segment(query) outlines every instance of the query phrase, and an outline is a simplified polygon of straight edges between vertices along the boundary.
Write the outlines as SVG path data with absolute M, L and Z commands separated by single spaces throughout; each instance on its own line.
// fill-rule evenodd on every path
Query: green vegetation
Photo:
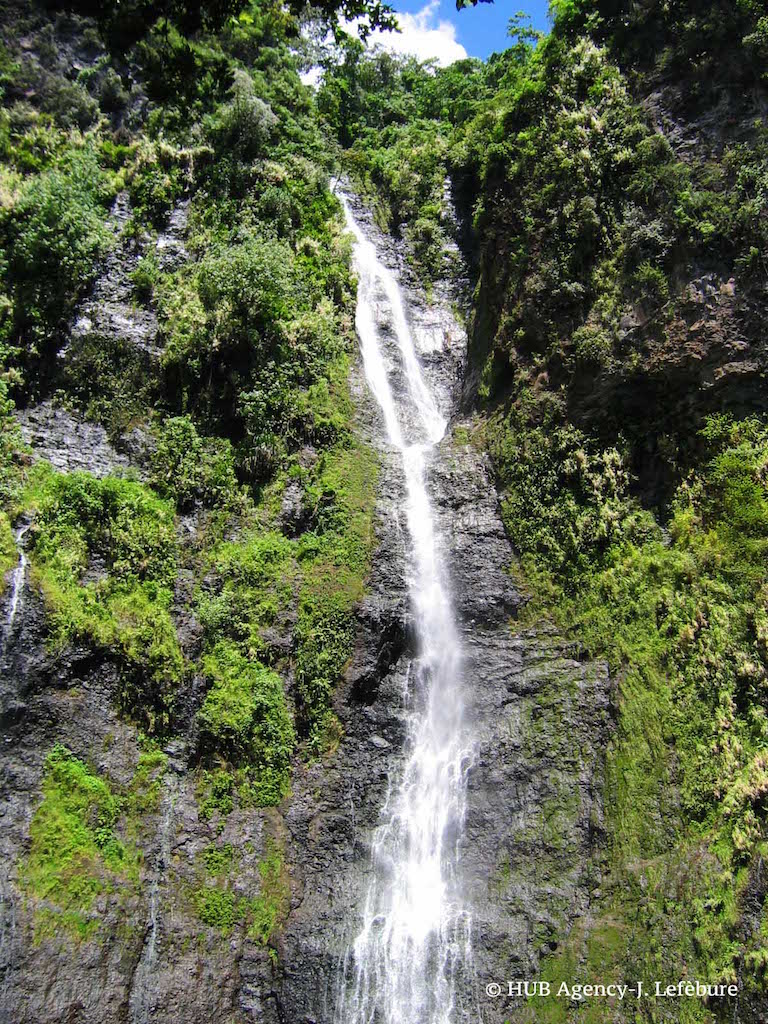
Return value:
M 497 419 L 488 438 L 507 495 L 501 508 L 508 529 L 519 545 L 534 598 L 526 613 L 532 619 L 547 611 L 594 654 L 606 654 L 620 681 L 620 720 L 608 761 L 608 800 L 612 893 L 606 915 L 627 925 L 626 945 L 614 949 L 613 967 L 631 955 L 636 977 L 652 980 L 661 965 L 672 976 L 694 957 L 702 978 L 760 986 L 759 976 L 742 974 L 741 963 L 762 963 L 765 939 L 760 932 L 744 939 L 738 903 L 765 851 L 761 803 L 766 744 L 766 724 L 759 694 L 766 663 L 762 635 L 766 586 L 765 545 L 768 540 L 768 501 L 761 475 L 768 456 L 768 430 L 760 421 L 712 417 L 701 435 L 708 457 L 677 489 L 665 535 L 628 494 L 629 479 L 617 453 L 597 460 L 584 450 L 584 438 L 554 433 L 545 447 L 538 432 L 523 434 Z M 554 473 L 559 502 L 548 517 L 540 511 L 550 495 Z M 564 522 L 582 542 L 563 546 Z M 634 906 L 642 915 L 642 929 L 632 915 Z
M 201 792 L 201 813 L 208 818 L 216 809 L 225 815 L 234 807 L 233 794 L 246 804 L 277 804 L 288 791 L 290 762 L 299 738 L 310 755 L 333 750 L 342 736 L 332 706 L 334 691 L 353 649 L 354 609 L 362 596 L 374 540 L 372 522 L 376 482 L 376 461 L 372 452 L 351 439 L 320 457 L 309 470 L 294 462 L 289 478 L 301 482 L 306 529 L 294 540 L 260 526 L 237 543 L 225 542 L 211 549 L 210 567 L 218 579 L 213 592 L 200 594 L 199 615 L 204 628 L 206 652 L 201 665 L 213 684 L 198 715 L 204 757 L 208 760 L 223 759 L 231 768 L 209 773 Z M 276 670 L 292 663 L 296 679 L 295 730 Z M 298 604 L 298 621 L 293 629 L 295 652 L 287 655 L 281 639 Z
M 358 187 L 376 202 L 381 224 L 406 238 L 414 265 L 426 282 L 452 272 L 442 253 L 451 235 L 462 244 L 476 283 L 470 320 L 470 368 L 482 417 L 473 439 L 490 450 L 501 490 L 503 516 L 531 595 L 529 619 L 550 615 L 593 656 L 607 656 L 619 685 L 617 728 L 607 761 L 608 839 L 601 911 L 545 967 L 545 978 L 584 972 L 584 980 L 692 974 L 763 990 L 766 955 L 759 879 L 766 838 L 763 780 L 766 751 L 762 684 L 768 665 L 764 642 L 767 432 L 763 416 L 745 418 L 745 408 L 765 408 L 742 380 L 725 378 L 716 399 L 681 350 L 700 341 L 707 358 L 719 359 L 702 323 L 760 345 L 762 314 L 735 322 L 734 295 L 757 308 L 764 302 L 768 149 L 752 95 L 763 76 L 764 4 L 756 3 L 637 4 L 557 0 L 552 35 L 539 39 L 518 17 L 511 22 L 512 46 L 489 59 L 430 69 L 347 43 L 340 60 L 330 61 L 317 101 L 344 150 L 343 160 Z M 631 1019 L 633 1008 L 592 1005 L 568 1010 L 570 1020 Z M 566 1007 L 557 1000 L 531 1008 L 531 1020 L 565 1020 Z M 444 194 L 448 179 L 463 223 L 456 232 Z M 706 121 L 726 95 L 728 112 L 715 133 Z M 691 1002 L 680 1019 L 709 1020 L 709 1012 Z M 684 137 L 658 128 L 685 124 Z
M 6 574 L 14 568 L 19 560 L 13 532 L 6 513 L 0 512 L 0 594 L 4 591 L 6 580 Z
M 124 804 L 128 821 L 134 829 L 147 816 L 155 813 L 159 810 L 165 775 L 168 764 L 168 757 L 164 752 L 154 745 L 154 741 L 148 738 L 140 739 L 141 751 L 131 784 L 125 795 Z
M 30 583 L 43 592 L 50 646 L 85 645 L 109 658 L 119 671 L 119 709 L 147 734 L 167 738 L 178 728 L 176 694 L 193 672 L 207 681 L 196 713 L 201 817 L 225 816 L 237 805 L 277 805 L 290 790 L 291 765 L 299 750 L 309 756 L 331 750 L 341 732 L 332 710 L 333 692 L 351 652 L 355 604 L 362 595 L 371 552 L 375 459 L 354 437 L 347 379 L 353 336 L 354 285 L 340 205 L 328 187 L 335 160 L 312 94 L 299 80 L 306 49 L 295 14 L 275 0 L 210 5 L 72 2 L 72 13 L 48 19 L 34 9 L 16 12 L 0 63 L 4 108 L 0 120 L 0 570 L 15 565 L 12 525 L 29 514 Z M 29 467 L 13 417 L 13 405 L 47 397 L 104 425 L 116 445 L 137 425 L 150 437 L 147 482 Z M 132 265 L 125 300 L 160 323 L 156 353 L 96 326 L 68 339 L 68 325 L 112 246 Z M 164 264 L 153 243 L 182 199 L 187 203 L 186 262 Z M 156 810 L 164 767 L 150 750 L 140 761 L 136 816 Z M 313 13 L 332 24 L 340 8 L 372 25 L 388 22 L 386 4 L 322 3 Z M 64 79 L 56 57 L 61 32 L 89 55 L 75 80 Z M 203 638 L 177 633 L 178 605 L 190 601 L 193 584 Z M 280 519 L 281 496 L 289 485 L 300 490 L 302 511 L 294 522 Z M 130 217 L 119 234 L 109 222 L 109 206 L 121 192 L 130 202 Z M 224 921 L 232 908 L 213 895 L 201 916 Z M 296 692 L 287 695 L 283 680 L 294 675 Z M 17 41 L 33 39 L 35 59 Z
M 194 903 L 198 917 L 205 924 L 227 936 L 239 922 L 246 926 L 249 937 L 264 945 L 268 945 L 275 931 L 284 919 L 289 907 L 290 889 L 281 844 L 269 837 L 266 843 L 264 856 L 258 866 L 260 881 L 258 896 L 253 897 L 237 897 L 232 888 L 232 873 L 236 866 L 237 855 L 229 843 L 222 846 L 211 845 L 202 857 L 206 878 L 194 893 Z
M 337 367 L 349 340 L 349 328 L 341 320 L 333 299 L 346 305 L 351 300 L 347 245 L 340 240 L 338 229 L 328 226 L 319 237 L 302 237 L 297 255 L 286 240 L 254 237 L 246 242 L 212 244 L 192 276 L 185 272 L 170 286 L 162 286 L 160 303 L 168 334 L 163 357 L 164 373 L 176 400 L 211 429 L 223 430 L 236 442 L 239 472 L 251 480 L 261 481 L 269 477 L 289 453 L 304 443 L 333 442 L 342 424 L 330 414 L 322 398 L 335 387 Z M 320 180 L 311 185 L 322 205 L 312 211 L 312 216 L 333 218 L 337 206 L 322 197 Z M 240 222 L 237 229 L 241 237 L 247 230 Z M 273 185 L 276 203 L 281 194 Z
M 297 552 L 303 577 L 300 595 L 296 668 L 299 727 L 314 752 L 333 749 L 340 739 L 339 725 L 331 709 L 333 693 L 353 649 L 354 609 L 362 597 L 374 544 L 372 520 L 376 490 L 377 468 L 375 453 L 358 442 L 330 453 L 320 466 L 316 480 L 306 486 L 306 493 L 311 502 L 315 528 L 302 539 Z
M 0 266 L 0 287 L 3 291 L 5 338 L 23 340 L 26 362 L 34 373 L 46 372 L 44 362 L 61 342 L 63 330 L 77 300 L 94 278 L 98 258 L 105 250 L 109 237 L 104 224 L 106 214 L 107 180 L 99 165 L 93 146 L 76 139 L 60 157 L 55 166 L 25 178 L 4 168 L 0 179 L 4 190 L 10 193 L 10 203 L 3 206 L 0 222 L 0 236 L 5 254 Z
M 765 180 L 764 134 L 682 163 L 648 123 L 623 73 L 591 39 L 577 36 L 567 18 L 529 60 L 496 148 L 491 148 L 475 220 L 482 289 L 474 326 L 475 360 L 483 369 L 479 393 L 492 409 L 485 435 L 502 486 L 502 513 L 534 596 L 527 615 L 550 614 L 593 655 L 607 656 L 620 685 L 618 726 L 607 760 L 608 864 L 603 911 L 592 932 L 575 936 L 547 970 L 567 973 L 574 957 L 587 977 L 680 977 L 692 965 L 709 981 L 739 981 L 747 991 L 762 988 L 763 932 L 744 926 L 745 898 L 764 854 L 765 823 L 760 780 L 766 745 L 759 684 L 766 667 L 760 639 L 765 589 L 764 564 L 766 431 L 762 420 L 680 411 L 674 385 L 656 384 L 648 353 L 678 333 L 687 293 L 679 285 L 691 264 L 727 266 L 747 291 L 755 282 L 749 255 L 763 229 L 764 193 L 742 193 L 744 183 Z M 593 1006 L 573 1012 L 578 1019 L 604 1020 L 612 1010 Z M 535 1007 L 536 1019 L 557 1020 L 563 1013 L 555 1004 Z M 507 188 L 519 197 L 510 218 L 498 212 Z M 692 1021 L 711 1017 L 693 1000 L 681 1010 Z M 625 398 L 646 389 L 642 413 Z M 506 263 L 484 258 L 500 246 L 510 255 Z M 640 309 L 640 326 L 628 331 L 622 325 Z M 613 52 L 624 61 L 627 51 L 613 39 Z M 642 508 L 650 494 L 662 507 Z
M 280 677 L 273 671 L 249 660 L 241 654 L 232 642 L 220 641 L 203 660 L 203 669 L 213 681 L 198 716 L 203 751 L 213 750 L 235 765 L 246 764 L 255 778 L 249 788 L 249 796 L 259 805 L 277 804 L 288 791 L 290 764 L 295 742 L 295 733 Z
M 259 894 L 252 904 L 252 918 L 249 930 L 249 936 L 255 939 L 262 945 L 268 945 L 277 927 L 281 924 L 288 912 L 290 905 L 290 888 L 281 847 L 271 839 L 267 844 L 266 853 L 259 866 L 261 885 Z
M 222 580 L 217 594 L 201 596 L 200 615 L 214 653 L 225 636 L 231 649 L 237 644 L 246 657 L 279 664 L 282 653 L 270 644 L 270 627 L 278 626 L 299 598 L 299 618 L 296 630 L 297 723 L 300 735 L 308 739 L 310 749 L 318 753 L 327 747 L 335 728 L 330 708 L 333 690 L 352 651 L 353 610 L 362 595 L 373 544 L 372 517 L 376 480 L 375 454 L 353 440 L 324 454 L 309 471 L 295 463 L 292 479 L 301 481 L 307 528 L 295 539 L 259 528 L 251 537 L 238 544 L 225 543 L 213 551 L 212 565 Z
M 184 675 L 185 665 L 170 613 L 178 556 L 172 509 L 142 484 L 113 477 L 100 480 L 84 473 L 56 474 L 40 464 L 32 473 L 25 502 L 37 510 L 31 535 L 30 559 L 35 579 L 41 588 L 49 614 L 50 643 L 57 647 L 73 640 L 87 641 L 115 658 L 121 671 L 120 702 L 127 713 L 149 732 L 162 732 L 168 729 L 175 690 Z
M 236 901 L 235 894 L 229 890 L 222 889 L 216 886 L 205 885 L 196 892 L 196 903 L 197 913 L 202 923 L 219 930 L 225 935 L 230 933 L 234 925 L 242 916 L 243 912 L 242 901 Z
M 553 32 L 543 39 L 515 17 L 505 52 L 438 70 L 340 39 L 316 97 L 298 78 L 306 48 L 294 3 L 79 3 L 72 6 L 96 21 L 71 23 L 96 56 L 71 80 L 55 63 L 58 24 L 23 10 L 0 60 L 0 575 L 15 565 L 14 524 L 30 513 L 30 580 L 44 595 L 51 646 L 86 644 L 118 667 L 120 710 L 151 736 L 174 733 L 174 695 L 193 671 L 207 684 L 196 708 L 199 815 L 216 829 L 236 807 L 277 805 L 287 796 L 294 758 L 331 753 L 342 737 L 333 695 L 353 649 L 354 610 L 362 595 L 372 550 L 376 457 L 355 438 L 347 375 L 354 341 L 350 248 L 328 180 L 340 163 L 375 206 L 379 224 L 403 238 L 426 286 L 455 270 L 448 241 L 460 241 L 476 286 L 470 322 L 470 369 L 483 424 L 471 438 L 490 450 L 502 496 L 502 512 L 532 596 L 526 615 L 548 615 L 612 667 L 619 689 L 616 732 L 607 757 L 605 884 L 593 920 L 544 964 L 545 978 L 582 969 L 589 977 L 653 977 L 663 968 L 763 988 L 768 954 L 761 882 L 768 772 L 766 571 L 768 434 L 762 397 L 729 374 L 703 325 L 727 352 L 763 351 L 768 137 L 751 104 L 765 82 L 766 24 L 759 0 L 662 3 L 556 0 Z M 149 743 L 123 796 L 61 746 L 48 759 L 23 878 L 49 920 L 87 937 L 93 898 L 135 879 L 139 857 L 126 841 L 157 808 L 167 759 Z M 115 441 L 138 424 L 154 439 L 147 482 L 29 467 L 13 417 L 13 405 L 51 396 L 105 425 Z M 227 844 L 207 849 L 192 903 L 201 922 L 227 935 L 240 921 L 265 946 L 287 910 L 289 890 L 281 845 L 266 848 L 258 897 L 238 899 L 230 881 L 240 855 Z M 157 354 L 94 332 L 65 347 L 68 324 L 113 244 L 131 256 L 130 299 L 160 323 Z M 188 201 L 187 261 L 171 267 L 156 256 L 153 242 L 181 200 Z M 541 828 L 556 860 L 573 801 L 564 786 L 542 810 Z M 386 4 L 329 0 L 316 9 L 325 20 L 363 13 L 368 27 L 390 20 Z M 120 238 L 108 227 L 109 204 L 124 191 L 132 212 Z M 176 602 L 192 602 L 200 627 L 177 631 Z M 546 1004 L 536 1020 L 561 1020 L 562 1004 Z M 595 1022 L 615 1012 L 583 1007 L 573 1013 Z M 506 861 L 493 883 L 502 889 L 513 868 Z M 712 118 L 714 101 L 727 93 L 728 109 Z M 694 1003 L 680 1019 L 708 1019 Z M 14 39 L 36 39 L 36 59 Z M 461 217 L 454 223 L 446 181 Z
M 225 844 L 219 848 L 214 843 L 204 852 L 204 861 L 208 873 L 215 876 L 224 874 L 225 876 L 231 869 L 235 859 L 235 854 L 231 844 Z
M 163 496 L 172 499 L 179 511 L 188 511 L 199 501 L 212 506 L 232 504 L 238 497 L 238 484 L 234 468 L 231 444 L 226 439 L 201 437 L 189 416 L 167 418 L 158 430 L 157 444 L 152 456 L 154 488 Z
M 200 775 L 197 794 L 200 817 L 204 820 L 210 820 L 216 811 L 220 816 L 225 817 L 234 809 L 234 802 L 233 793 L 235 785 L 235 781 L 232 773 L 224 768 L 205 770 Z
M 341 62 L 330 62 L 317 102 L 345 149 L 344 160 L 358 187 L 377 204 L 381 224 L 406 236 L 416 267 L 427 282 L 451 271 L 442 256 L 445 239 L 455 233 L 444 187 L 448 179 L 465 226 L 460 237 L 480 279 L 471 332 L 475 363 L 484 369 L 482 397 L 492 400 L 518 374 L 532 381 L 546 371 L 554 385 L 604 368 L 630 375 L 636 335 L 621 324 L 640 302 L 648 327 L 659 332 L 671 317 L 670 284 L 679 265 L 711 260 L 714 253 L 733 267 L 758 269 L 764 238 L 765 132 L 756 120 L 747 139 L 727 135 L 722 153 L 701 147 L 684 160 L 677 159 L 665 137 L 655 130 L 622 66 L 631 37 L 639 54 L 659 53 L 657 76 L 672 74 L 665 62 L 682 38 L 697 55 L 695 74 L 705 88 L 754 74 L 755 62 L 744 58 L 742 42 L 760 32 L 756 5 L 740 4 L 736 26 L 730 5 L 713 1 L 694 16 L 684 4 L 665 14 L 655 5 L 637 5 L 626 18 L 623 4 L 561 4 L 553 35 L 541 40 L 517 17 L 510 24 L 514 44 L 485 63 L 470 59 L 436 71 L 383 53 L 365 57 L 357 43 L 348 44 Z M 616 34 L 609 49 L 600 46 L 609 25 Z M 603 432 L 617 434 L 622 425 L 610 420 Z
M 30 828 L 30 850 L 22 869 L 22 883 L 41 903 L 40 927 L 44 933 L 53 927 L 62 928 L 80 938 L 88 938 L 98 927 L 98 919 L 89 913 L 94 898 L 118 885 L 135 884 L 138 877 L 139 858 L 135 850 L 121 841 L 116 830 L 122 803 L 107 783 L 62 745 L 56 745 L 46 758 L 43 782 L 43 799 L 34 816 Z

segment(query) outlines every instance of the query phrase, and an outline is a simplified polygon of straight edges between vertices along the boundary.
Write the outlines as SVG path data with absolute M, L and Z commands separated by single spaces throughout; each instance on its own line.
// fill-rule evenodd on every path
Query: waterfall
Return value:
M 356 322 L 366 377 L 382 413 L 389 440 L 401 455 L 406 486 L 406 519 L 410 538 L 409 593 L 418 643 L 406 697 L 408 728 L 405 763 L 391 783 L 372 843 L 372 878 L 362 912 L 362 925 L 345 958 L 336 1007 L 336 1024 L 449 1024 L 478 1019 L 471 996 L 471 918 L 463 902 L 458 873 L 458 843 L 462 833 L 470 749 L 463 721 L 462 688 L 462 656 L 425 477 L 430 452 L 442 437 L 447 426 L 423 377 L 408 322 L 402 291 L 393 273 L 380 260 L 374 246 L 355 221 L 346 197 L 342 197 L 347 223 L 355 239 L 354 259 L 358 282 Z M 386 316 L 395 342 L 395 355 L 407 380 L 407 394 L 395 395 L 387 371 L 384 326 Z
M 11 639 L 16 619 L 23 606 L 28 560 L 24 544 L 24 538 L 31 524 L 21 525 L 14 538 L 19 555 L 19 561 L 11 575 L 10 588 L 11 594 L 4 632 L 4 645 L 7 647 Z
M 177 789 L 175 779 L 169 779 L 165 794 L 162 820 L 159 827 L 160 844 L 150 890 L 149 909 L 149 924 L 143 948 L 133 976 L 130 1000 L 131 1021 L 135 1024 L 147 1024 L 154 1014 L 153 997 L 157 995 L 151 984 L 157 949 L 157 943 L 160 920 L 160 888 L 166 877 L 171 857 L 172 825 L 174 817 Z

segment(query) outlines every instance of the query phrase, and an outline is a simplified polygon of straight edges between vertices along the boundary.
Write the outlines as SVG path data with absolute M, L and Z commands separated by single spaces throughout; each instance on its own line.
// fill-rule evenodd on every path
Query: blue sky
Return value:
M 455 0 L 389 0 L 399 14 L 403 32 L 397 37 L 387 34 L 377 34 L 376 42 L 400 52 L 411 52 L 423 59 L 433 57 L 444 65 L 467 55 L 484 58 L 507 45 L 507 26 L 510 18 L 520 10 L 530 15 L 534 28 L 547 30 L 547 0 L 497 0 L 493 4 L 480 3 L 475 7 L 456 12 Z

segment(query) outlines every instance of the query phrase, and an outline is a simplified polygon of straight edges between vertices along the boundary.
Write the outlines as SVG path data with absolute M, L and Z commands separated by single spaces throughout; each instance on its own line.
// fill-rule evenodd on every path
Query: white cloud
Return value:
M 394 53 L 414 55 L 421 60 L 435 59 L 442 67 L 467 57 L 466 49 L 456 40 L 456 27 L 448 20 L 435 20 L 440 0 L 431 0 L 416 14 L 398 13 L 398 20 L 402 30 L 400 33 L 375 31 L 369 38 L 369 43 L 377 44 Z

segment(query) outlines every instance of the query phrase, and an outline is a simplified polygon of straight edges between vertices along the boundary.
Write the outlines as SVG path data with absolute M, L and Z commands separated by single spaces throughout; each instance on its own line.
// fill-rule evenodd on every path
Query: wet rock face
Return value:
M 41 799 L 46 757 L 56 743 L 63 744 L 124 797 L 135 788 L 142 746 L 136 728 L 118 715 L 119 670 L 106 653 L 78 647 L 51 650 L 44 607 L 29 571 L 20 586 L 24 607 L 8 630 L 10 589 L 0 595 L 0 906 L 0 1021 L 16 1024 L 158 1024 L 196 1024 L 211 1021 L 278 1023 L 269 954 L 237 918 L 228 932 L 206 926 L 199 915 L 199 897 L 215 880 L 206 868 L 206 852 L 230 845 L 235 852 L 234 902 L 253 899 L 261 890 L 260 863 L 265 854 L 267 833 L 279 835 L 279 826 L 260 811 L 236 809 L 222 820 L 216 813 L 210 821 L 200 813 L 194 722 L 207 687 L 199 675 L 187 678 L 175 708 L 178 737 L 166 746 L 167 766 L 159 775 L 156 794 L 135 821 L 119 821 L 121 836 L 143 851 L 136 880 L 118 879 L 92 904 L 100 924 L 92 937 L 83 941 L 60 929 L 45 929 L 46 901 L 30 896 L 23 879 L 24 859 L 30 848 L 30 826 Z M 110 216 L 116 244 L 90 297 L 80 306 L 68 346 L 60 353 L 58 372 L 65 377 L 85 344 L 102 336 L 151 362 L 159 351 L 155 313 L 137 306 L 130 274 L 146 250 L 119 238 L 130 212 L 126 197 L 120 195 Z M 45 402 L 17 413 L 32 459 L 45 459 L 62 472 L 83 470 L 100 477 L 113 473 L 147 477 L 153 438 L 139 427 L 116 438 L 78 412 Z M 181 644 L 188 658 L 199 652 L 199 627 L 190 608 L 197 581 L 181 575 L 173 608 Z M 153 246 L 159 265 L 170 270 L 185 261 L 186 204 L 181 203 Z M 84 580 L 97 582 L 104 569 L 94 560 Z M 180 521 L 180 531 L 195 532 L 198 524 Z
M 48 370 L 47 389 L 65 392 L 69 404 L 108 426 L 111 436 L 129 434 L 134 424 L 146 418 L 148 408 L 159 401 L 163 393 L 164 380 L 160 357 L 163 349 L 164 337 L 155 303 L 142 284 L 144 278 L 135 274 L 147 261 L 164 271 L 176 270 L 189 260 L 185 241 L 189 205 L 186 199 L 177 204 L 157 238 L 144 236 L 138 239 L 128 230 L 132 209 L 127 193 L 119 193 L 115 200 L 107 222 L 113 238 L 97 279 L 89 295 L 78 307 L 66 341 Z
M 234 810 L 221 825 L 202 819 L 186 742 L 178 738 L 165 747 L 168 762 L 155 797 L 128 838 L 144 851 L 138 882 L 121 880 L 95 898 L 99 926 L 93 938 L 83 941 L 61 932 L 47 933 L 44 924 L 45 901 L 29 898 L 22 879 L 23 859 L 29 848 L 30 823 L 40 802 L 45 758 L 55 743 L 62 743 L 108 781 L 116 794 L 132 793 L 141 749 L 135 727 L 121 719 L 116 710 L 117 669 L 87 649 L 70 648 L 55 654 L 46 647 L 45 617 L 39 597 L 30 588 L 25 601 L 23 622 L 0 657 L 3 738 L 0 757 L 0 1021 L 16 1024 L 155 1024 L 198 1024 L 217 1020 L 279 1024 L 274 998 L 269 998 L 272 971 L 266 951 L 236 923 L 228 937 L 205 927 L 197 914 L 197 896 L 211 881 L 204 868 L 206 850 L 230 844 L 237 852 L 236 899 L 251 898 L 260 888 L 259 863 L 265 852 L 265 816 L 253 811 Z
M 446 556 L 463 644 L 468 716 L 475 743 L 468 784 L 468 811 L 461 846 L 461 868 L 473 922 L 475 977 L 464 982 L 475 987 L 486 1024 L 502 1024 L 510 1003 L 488 1001 L 483 994 L 488 982 L 534 976 L 541 956 L 565 937 L 574 921 L 588 911 L 591 891 L 599 885 L 598 859 L 602 822 L 602 753 L 611 729 L 611 683 L 605 665 L 583 661 L 577 648 L 547 629 L 517 630 L 508 621 L 522 602 L 509 571 L 514 563 L 483 457 L 475 449 L 448 439 L 442 443 L 428 472 L 438 529 L 447 546 Z M 324 765 L 313 765 L 298 777 L 288 818 L 294 861 L 294 907 L 281 941 L 281 1002 L 286 1020 L 331 1024 L 343 958 L 359 927 L 363 901 L 370 879 L 370 843 L 391 776 L 396 779 L 406 735 L 401 701 L 412 654 L 401 574 L 407 558 L 398 521 L 380 516 L 382 547 L 375 564 L 371 593 L 362 611 L 358 650 L 337 707 L 346 732 L 338 753 Z M 398 501 L 393 479 L 385 478 L 382 493 L 392 486 L 391 507 Z M 389 645 L 393 622 L 399 622 L 397 644 Z
M 128 195 L 120 192 L 115 201 L 110 216 L 109 223 L 114 235 L 114 244 L 90 296 L 81 306 L 72 328 L 70 343 L 62 354 L 64 360 L 73 356 L 81 344 L 91 337 L 104 338 L 153 358 L 157 357 L 161 349 L 158 336 L 158 319 L 153 309 L 140 307 L 136 301 L 135 286 L 131 277 L 142 258 L 153 255 L 162 271 L 172 272 L 184 264 L 190 258 L 184 242 L 188 216 L 188 200 L 183 201 L 174 208 L 164 229 L 153 243 L 138 243 L 122 234 L 130 218 L 131 209 Z
M 175 207 L 170 216 L 167 225 L 157 238 L 155 245 L 155 256 L 161 271 L 170 273 L 178 269 L 189 260 L 189 254 L 185 244 L 185 239 L 188 220 L 189 200 L 184 200 Z
M 504 638 L 481 628 L 466 640 L 467 663 L 471 672 L 476 741 L 475 758 L 469 776 L 468 811 L 462 846 L 465 887 L 473 914 L 476 982 L 486 1024 L 500 1024 L 508 1018 L 509 1002 L 485 1002 L 483 995 L 489 982 L 537 978 L 540 958 L 558 947 L 576 920 L 588 913 L 592 893 L 599 889 L 602 828 L 602 757 L 611 728 L 609 675 L 604 665 L 579 662 L 577 652 L 547 630 L 526 630 Z
M 337 695 L 335 708 L 345 732 L 336 754 L 297 768 L 285 816 L 291 865 L 292 910 L 279 940 L 280 971 L 276 980 L 281 1017 L 284 1022 L 331 1022 L 341 961 L 355 932 L 356 916 L 370 871 L 368 843 L 387 791 L 390 771 L 402 756 L 406 725 L 402 701 L 410 661 L 409 614 L 405 578 L 407 552 L 403 508 L 404 485 L 398 452 L 382 447 L 376 515 L 378 545 L 367 593 L 360 609 L 356 649 L 343 687 Z M 352 391 L 357 403 L 359 430 L 372 441 L 385 435 L 379 412 L 358 366 L 353 370 Z
M 588 430 L 596 431 L 608 444 L 620 433 L 632 442 L 633 470 L 643 500 L 650 505 L 662 504 L 672 497 L 682 467 L 697 458 L 695 434 L 708 414 L 727 411 L 738 417 L 760 412 L 764 405 L 765 378 L 768 371 L 767 321 L 764 298 L 750 293 L 724 269 L 701 268 L 686 284 L 670 318 L 663 324 L 655 323 L 638 308 L 624 313 L 619 334 L 622 347 L 637 354 L 637 364 L 595 374 L 587 371 L 568 382 L 568 418 Z M 679 465 L 672 473 L 662 447 L 675 438 Z
M 18 416 L 24 441 L 31 447 L 33 458 L 47 460 L 60 472 L 86 471 L 98 477 L 132 470 L 142 478 L 149 451 L 149 439 L 137 428 L 120 439 L 120 450 L 116 449 L 109 440 L 105 429 L 99 424 L 85 420 L 77 414 L 55 406 L 50 402 L 19 411 Z
M 125 342 L 131 347 L 152 354 L 157 353 L 157 318 L 153 311 L 137 308 L 134 302 L 134 286 L 129 275 L 137 268 L 144 249 L 131 241 L 122 241 L 121 234 L 130 218 L 130 202 L 126 193 L 119 193 L 110 214 L 110 223 L 114 236 L 114 244 L 106 259 L 104 268 L 94 287 L 91 295 L 81 307 L 72 328 L 70 347 L 77 348 L 78 343 L 91 336 L 97 336 Z
M 577 646 L 562 640 L 551 628 L 518 629 L 510 619 L 523 602 L 514 585 L 514 557 L 504 531 L 487 461 L 472 445 L 456 443 L 456 435 L 443 443 L 430 473 L 438 530 L 448 544 L 447 560 L 462 638 L 468 719 L 475 746 L 468 778 L 467 815 L 461 845 L 461 867 L 472 920 L 477 991 L 486 1024 L 502 1024 L 510 1004 L 485 1000 L 486 984 L 536 976 L 540 957 L 565 937 L 574 921 L 588 910 L 591 891 L 599 885 L 599 852 L 602 824 L 602 756 L 611 731 L 611 685 L 606 665 L 583 661 Z

